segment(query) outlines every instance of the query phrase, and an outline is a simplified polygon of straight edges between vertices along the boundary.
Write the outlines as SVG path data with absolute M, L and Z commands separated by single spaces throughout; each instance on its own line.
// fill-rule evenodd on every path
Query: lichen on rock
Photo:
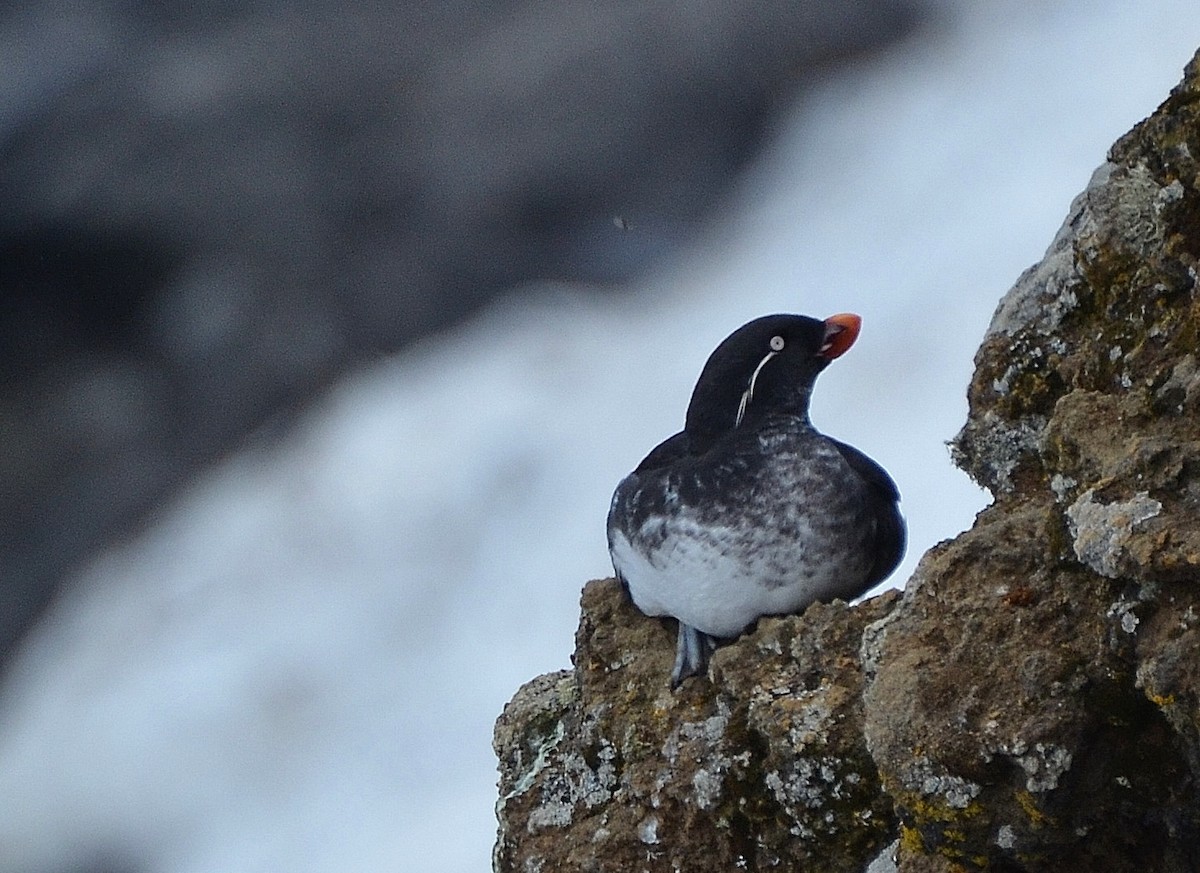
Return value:
M 690 680 L 674 694 L 665 685 L 673 650 L 669 622 L 642 617 L 612 580 L 588 583 L 572 670 L 540 678 L 521 689 L 496 726 L 501 775 L 496 870 L 814 870 L 1193 871 L 1200 867 L 1200 345 L 1200 55 L 1164 105 L 1116 144 L 1071 209 L 1042 262 L 1025 272 L 999 306 L 976 358 L 968 421 L 953 444 L 957 462 L 996 497 L 968 531 L 926 553 L 901 596 L 892 592 L 857 605 L 815 605 L 799 616 L 772 618 L 713 656 L 710 678 Z
M 675 693 L 667 685 L 673 649 L 668 623 L 641 616 L 613 580 L 602 580 L 586 585 L 573 670 L 534 680 L 519 691 L 498 722 L 495 743 L 501 763 L 500 835 L 495 856 L 496 870 L 726 870 L 770 868 L 840 871 L 847 856 L 867 865 L 894 836 L 895 822 L 862 735 L 862 675 L 855 658 L 864 625 L 881 619 L 899 600 L 894 591 L 853 609 L 839 603 L 812 607 L 805 615 L 762 620 L 757 631 L 715 653 L 711 680 L 691 680 Z
M 867 736 L 904 828 L 899 869 L 940 869 L 934 863 L 1027 870 L 1193 870 L 1199 864 L 1197 650 L 1180 647 L 1200 606 L 1195 580 L 1200 569 L 1200 452 L 1195 353 L 1200 314 L 1196 283 L 1200 236 L 1200 63 L 1193 59 L 1182 83 L 1156 113 L 1118 143 L 1078 199 L 1042 263 L 1026 272 L 1000 305 L 978 355 L 970 392 L 970 418 L 955 442 L 958 462 L 997 497 L 971 530 L 926 556 L 882 638 L 876 678 L 867 687 Z M 948 776 L 981 786 L 969 808 L 957 813 Z M 929 768 L 943 776 L 935 792 L 921 775 Z
M 1120 578 L 1122 562 L 1126 544 L 1139 524 L 1159 514 L 1163 505 L 1144 491 L 1140 491 L 1130 499 L 1105 504 L 1094 500 L 1094 490 L 1089 488 L 1065 510 L 1076 557 L 1098 574 L 1113 579 Z

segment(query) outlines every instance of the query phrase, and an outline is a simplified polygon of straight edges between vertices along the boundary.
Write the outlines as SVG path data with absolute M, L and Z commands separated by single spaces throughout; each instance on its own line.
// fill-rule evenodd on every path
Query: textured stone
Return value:
M 1042 263 L 1026 272 L 1000 305 L 978 356 L 970 392 L 971 416 L 956 442 L 959 462 L 998 497 L 970 531 L 926 556 L 883 636 L 875 680 L 867 690 L 867 734 L 902 823 L 901 870 L 923 869 L 933 855 L 967 867 L 1005 865 L 1019 869 L 1196 869 L 1197 651 L 1192 638 L 1200 563 L 1196 346 L 1197 326 L 1196 253 L 1200 251 L 1198 174 L 1197 63 L 1193 60 L 1180 87 L 1157 113 L 1120 141 L 1080 197 Z
M 614 582 L 594 584 L 586 591 L 575 674 L 555 681 L 580 689 L 555 736 L 563 753 L 539 770 L 552 787 L 583 753 L 593 773 L 577 785 L 603 785 L 612 797 L 591 807 L 587 790 L 573 791 L 573 821 L 603 819 L 605 837 L 593 844 L 592 869 L 796 869 L 934 871 L 1192 871 L 1200 869 L 1200 374 L 1196 359 L 1200 329 L 1200 55 L 1162 108 L 1115 145 L 1039 264 L 1024 273 L 1000 305 L 976 358 L 969 417 L 954 446 L 957 461 L 996 496 L 969 531 L 926 552 L 898 601 L 894 593 L 859 605 L 813 606 L 802 616 L 770 620 L 714 656 L 712 677 L 671 695 L 662 683 L 672 655 L 669 630 L 626 606 Z M 583 846 L 585 832 L 565 825 L 537 849 L 522 833 L 532 814 L 505 802 L 496 870 L 565 869 L 566 846 Z M 636 834 L 653 835 L 654 863 L 609 848 L 635 844 Z M 520 770 L 502 767 L 502 793 L 521 780 Z M 571 699 L 553 686 L 538 686 L 555 701 Z M 564 795 L 551 787 L 537 795 L 550 804 Z
M 813 606 L 804 616 L 764 619 L 756 631 L 713 655 L 712 678 L 690 680 L 676 693 L 667 688 L 674 647 L 669 622 L 647 619 L 630 606 L 616 581 L 604 580 L 585 587 L 574 671 L 543 676 L 521 688 L 498 722 L 495 743 L 501 763 L 500 837 L 496 852 L 497 870 L 644 870 L 761 869 L 844 870 L 847 857 L 864 869 L 896 833 L 890 801 L 882 792 L 862 732 L 862 673 L 856 657 L 865 625 L 883 618 L 899 599 L 894 591 L 852 609 L 841 603 Z

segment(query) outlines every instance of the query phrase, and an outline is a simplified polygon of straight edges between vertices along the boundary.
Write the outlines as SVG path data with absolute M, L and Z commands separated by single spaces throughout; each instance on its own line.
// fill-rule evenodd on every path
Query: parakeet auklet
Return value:
M 706 671 L 708 658 L 720 639 L 736 637 L 762 615 L 797 613 L 815 601 L 856 597 L 887 577 L 902 559 L 906 537 L 897 488 L 887 472 L 860 451 L 817 432 L 809 421 L 809 398 L 817 375 L 855 342 L 862 322 L 858 315 L 838 314 L 824 320 L 784 314 L 761 317 L 734 331 L 710 356 L 693 391 L 683 430 L 657 446 L 616 488 L 607 520 L 608 545 L 615 571 L 639 609 L 650 616 L 672 616 L 679 620 L 678 645 L 670 685 Z

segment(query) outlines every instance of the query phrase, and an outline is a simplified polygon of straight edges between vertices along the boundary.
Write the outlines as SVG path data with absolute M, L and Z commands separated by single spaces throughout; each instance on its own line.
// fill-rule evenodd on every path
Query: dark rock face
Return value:
M 637 870 L 820 869 L 871 870 L 1190 871 L 1200 868 L 1200 369 L 1196 360 L 1200 326 L 1200 59 L 1198 55 L 1164 106 L 1115 145 L 1040 264 L 1027 271 L 1000 304 L 976 361 L 969 420 L 955 441 L 957 461 L 996 496 L 970 531 L 927 552 L 898 602 L 892 593 L 856 606 L 814 606 L 804 616 L 771 620 L 717 655 L 712 676 L 670 695 L 662 687 L 671 643 L 658 624 L 619 604 L 615 585 L 593 583 L 585 593 L 575 672 L 558 675 L 553 707 L 544 684 L 522 688 L 497 727 L 502 799 L 496 870 L 565 869 L 567 853 L 591 846 L 592 869 L 623 869 L 640 840 L 648 850 Z M 554 792 L 551 785 L 580 785 L 583 772 L 603 775 L 600 793 Z M 713 772 L 721 774 L 719 801 L 695 792 Z M 658 792 L 637 789 L 634 775 L 647 773 Z M 538 700 L 542 721 L 521 717 Z M 655 842 L 643 840 L 653 814 Z M 557 797 L 556 818 L 544 810 Z
M 714 203 L 761 140 L 777 105 L 825 64 L 893 38 L 911 17 L 906 0 L 762 4 L 647 2 L 371 3 L 121 3 L 93 0 L 69 5 L 43 0 L 0 10 L 0 438 L 0 518 L 0 662 L 65 571 L 131 525 L 191 473 L 276 415 L 284 418 L 348 366 L 450 324 L 514 283 L 539 279 L 602 280 L 625 276 L 659 256 Z M 637 234 L 614 228 L 614 215 L 634 222 Z

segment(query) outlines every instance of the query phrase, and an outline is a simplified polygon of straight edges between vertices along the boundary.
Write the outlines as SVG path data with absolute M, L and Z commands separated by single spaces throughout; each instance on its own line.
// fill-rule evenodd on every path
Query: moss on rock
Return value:
M 590 583 L 584 591 L 574 670 L 537 679 L 520 690 L 497 725 L 496 746 L 502 767 L 496 871 L 856 870 L 947 871 L 1191 871 L 1200 867 L 1200 274 L 1200 55 L 1163 106 L 1112 147 L 1041 262 L 1025 272 L 1001 302 L 976 358 L 968 421 L 954 442 L 955 458 L 997 498 L 968 532 L 927 552 L 901 598 L 893 592 L 852 607 L 816 604 L 800 616 L 764 619 L 753 632 L 714 654 L 710 679 L 691 679 L 675 694 L 665 685 L 673 653 L 672 624 L 639 615 L 613 580 Z

